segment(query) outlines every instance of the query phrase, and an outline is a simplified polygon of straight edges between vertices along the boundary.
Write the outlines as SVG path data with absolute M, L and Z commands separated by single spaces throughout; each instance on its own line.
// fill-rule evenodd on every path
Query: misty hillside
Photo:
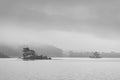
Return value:
M 105 58 L 120 58 L 120 53 L 110 52 L 112 53 L 101 53 L 101 56 Z
M 10 58 L 8 56 L 0 52 L 0 58 Z
M 9 56 L 12 57 L 20 57 L 22 55 L 20 50 L 22 49 L 17 48 L 16 50 L 16 47 L 13 47 L 5 45 L 0 45 L 0 52 L 4 53 L 4 54 Z
M 60 57 L 64 54 L 61 53 L 64 52 L 60 49 L 54 46 L 50 45 L 41 45 L 39 46 L 29 46 L 29 48 L 35 50 L 38 55 L 42 55 L 41 54 L 52 57 Z M 4 45 L 0 45 L 0 52 L 2 52 L 6 55 L 10 56 L 11 57 L 21 57 L 23 53 L 22 51 L 24 47 L 19 46 L 17 47 L 13 47 Z
M 54 46 L 48 45 L 42 45 L 38 47 L 34 46 L 31 48 L 33 49 L 37 52 L 36 53 L 40 55 L 41 54 L 46 55 L 50 57 L 62 57 L 63 55 L 63 50 L 58 48 Z

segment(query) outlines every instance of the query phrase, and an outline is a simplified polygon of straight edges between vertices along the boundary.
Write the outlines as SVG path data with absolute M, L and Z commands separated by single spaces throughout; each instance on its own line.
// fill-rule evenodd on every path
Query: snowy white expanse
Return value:
M 40 60 L 28 61 L 24 61 L 20 59 L 13 58 L 11 59 L 0 59 L 0 80 L 120 80 L 120 59 L 118 58 L 111 59 L 113 58 L 106 59 L 108 58 L 99 59 L 81 58 L 55 58 L 52 60 Z

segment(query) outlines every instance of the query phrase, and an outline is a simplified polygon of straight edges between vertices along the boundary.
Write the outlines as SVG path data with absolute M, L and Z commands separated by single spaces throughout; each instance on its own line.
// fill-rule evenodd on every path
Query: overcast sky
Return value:
M 120 1 L 118 0 L 0 0 L 0 43 L 12 45 L 16 45 L 35 44 L 37 45 L 42 44 L 47 44 L 54 45 L 60 48 L 65 50 L 86 51 L 116 51 L 120 52 Z

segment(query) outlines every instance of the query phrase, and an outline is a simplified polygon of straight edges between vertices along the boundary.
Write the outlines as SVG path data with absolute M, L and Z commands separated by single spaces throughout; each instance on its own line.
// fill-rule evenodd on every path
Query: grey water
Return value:
M 0 59 L 0 80 L 120 80 L 120 59 L 118 58 L 103 58 L 99 59 L 85 58 L 53 58 L 53 60 L 35 60 L 23 61 L 22 59 L 12 58 L 10 59 Z

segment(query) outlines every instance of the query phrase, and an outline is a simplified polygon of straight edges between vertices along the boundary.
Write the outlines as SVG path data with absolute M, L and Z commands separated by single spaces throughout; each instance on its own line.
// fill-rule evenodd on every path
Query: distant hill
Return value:
M 42 45 L 36 46 L 32 45 L 34 46 L 28 46 L 29 48 L 35 50 L 36 53 L 40 55 L 42 54 L 50 57 L 62 57 L 63 55 L 63 51 L 60 49 L 54 46 L 50 45 Z M 0 52 L 6 53 L 4 54 L 7 55 L 11 57 L 21 57 L 23 53 L 22 51 L 24 47 L 25 46 L 18 46 L 16 47 L 4 45 L 0 45 Z
M 72 51 L 68 52 L 68 57 L 88 57 L 93 54 L 91 53 L 93 52 L 75 52 Z
M 105 58 L 120 58 L 120 53 L 110 52 L 112 53 L 101 53 L 101 56 Z
M 21 49 L 22 51 L 22 49 L 9 46 L 5 45 L 0 45 L 0 52 L 4 53 L 4 54 L 9 56 L 12 57 L 18 57 L 22 56 Z
M 63 55 L 63 50 L 58 48 L 54 46 L 48 45 L 39 45 L 41 46 L 36 46 L 38 47 L 34 46 L 31 48 L 33 49 L 37 52 L 36 53 L 40 55 L 41 54 L 46 55 L 50 57 L 62 57 Z
M 74 52 L 70 51 L 69 53 L 68 51 L 68 57 L 87 57 L 92 56 L 94 52 Z M 106 58 L 120 58 L 120 53 L 111 52 L 109 53 L 99 53 L 101 57 Z
M 0 52 L 0 58 L 10 58 L 8 56 Z

